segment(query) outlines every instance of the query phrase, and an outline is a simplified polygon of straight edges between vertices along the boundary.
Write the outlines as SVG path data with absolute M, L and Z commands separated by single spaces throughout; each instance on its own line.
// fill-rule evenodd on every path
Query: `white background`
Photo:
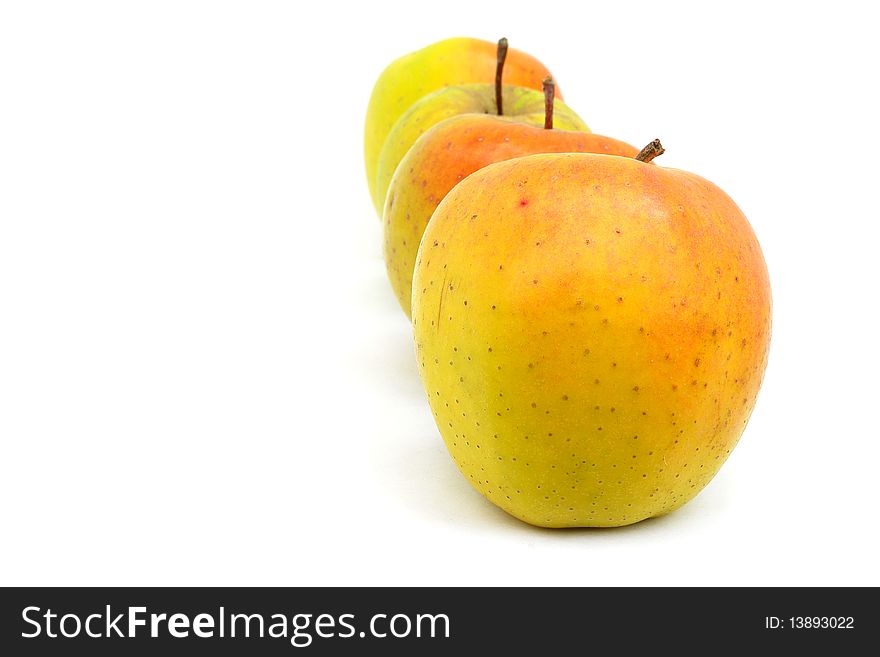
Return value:
M 705 3 L 486 2 L 394 3 L 293 2 L 3 3 L 0 20 L 0 584 L 235 585 L 426 584 L 734 584 L 880 584 L 877 529 L 880 434 L 878 427 L 878 158 L 877 35 L 867 3 L 740 3 L 726 11 Z M 774 335 L 764 388 L 742 441 L 717 478 L 691 504 L 670 516 L 618 530 L 539 531 L 508 517 L 475 493 L 449 460 L 422 394 L 407 324 L 385 280 L 380 229 L 368 196 L 362 165 L 362 121 L 372 84 L 383 67 L 397 56 L 452 35 L 500 38 L 541 58 L 554 71 L 567 100 L 595 130 L 639 145 L 660 136 L 668 151 L 657 163 L 695 171 L 725 188 L 749 217 L 766 253 L 774 294 Z

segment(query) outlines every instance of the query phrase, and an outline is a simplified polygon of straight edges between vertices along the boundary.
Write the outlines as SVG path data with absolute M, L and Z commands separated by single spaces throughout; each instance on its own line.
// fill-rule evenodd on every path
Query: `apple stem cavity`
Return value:
M 555 88 L 555 83 L 552 77 L 548 76 L 542 82 L 545 101 L 545 118 L 544 129 L 553 129 L 553 119 Z
M 495 90 L 497 113 L 499 116 L 503 115 L 502 92 L 502 79 L 503 69 L 507 54 L 508 48 L 508 40 L 503 37 L 498 41 L 497 48 L 497 60 L 495 82 Z
M 644 147 L 634 159 L 647 163 L 652 161 L 656 157 L 663 154 L 665 150 L 659 139 L 655 139 Z

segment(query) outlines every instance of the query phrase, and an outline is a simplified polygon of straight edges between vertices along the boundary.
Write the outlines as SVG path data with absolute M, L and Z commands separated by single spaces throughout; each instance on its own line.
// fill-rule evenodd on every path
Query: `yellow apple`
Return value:
M 364 136 L 364 149 L 367 180 L 377 213 L 381 215 L 384 198 L 375 189 L 378 160 L 386 138 L 399 118 L 412 104 L 425 95 L 444 87 L 474 83 L 492 83 L 499 67 L 499 45 L 478 39 L 458 37 L 443 40 L 397 59 L 384 70 L 376 82 L 367 109 Z M 508 49 L 503 39 L 506 58 L 500 58 L 504 68 L 504 83 L 541 90 L 543 79 L 551 73 L 534 57 L 513 48 Z
M 497 506 L 528 523 L 546 527 L 621 526 L 673 511 L 694 497 L 714 476 L 739 440 L 756 400 L 767 360 L 771 323 L 771 296 L 766 266 L 756 237 L 742 212 L 722 190 L 699 176 L 619 156 L 587 154 L 539 154 L 492 164 L 464 179 L 441 201 L 422 238 L 413 283 L 413 324 L 419 370 L 437 425 L 452 457 L 470 483 Z

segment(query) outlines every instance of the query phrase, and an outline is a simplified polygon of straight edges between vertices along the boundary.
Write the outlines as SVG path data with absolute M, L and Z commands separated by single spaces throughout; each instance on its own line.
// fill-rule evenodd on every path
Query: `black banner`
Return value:
M 305 654 L 322 655 L 358 654 L 445 655 L 461 649 L 482 649 L 513 654 L 546 654 L 549 649 L 568 648 L 584 653 L 619 649 L 621 655 L 637 650 L 672 651 L 687 654 L 740 647 L 828 649 L 829 654 L 854 654 L 855 648 L 871 645 L 878 636 L 878 607 L 874 589 L 826 589 L 574 588 L 441 589 L 341 588 L 213 588 L 191 589 L 147 588 L 29 588 L 2 590 L 0 655 L 88 654 L 92 655 Z

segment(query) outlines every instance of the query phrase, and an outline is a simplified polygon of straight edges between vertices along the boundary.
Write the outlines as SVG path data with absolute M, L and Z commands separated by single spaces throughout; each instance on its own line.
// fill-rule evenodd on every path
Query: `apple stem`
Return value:
M 554 98 L 555 94 L 555 83 L 552 77 L 548 76 L 543 81 L 543 89 L 545 100 L 545 118 L 544 129 L 553 129 L 553 124 Z
M 503 37 L 498 41 L 497 48 L 497 60 L 495 82 L 495 89 L 497 113 L 500 117 L 503 113 L 502 98 L 502 77 L 503 69 L 508 49 L 508 40 Z
M 647 163 L 652 161 L 656 157 L 663 154 L 665 150 L 659 139 L 655 139 L 644 147 L 634 159 Z

